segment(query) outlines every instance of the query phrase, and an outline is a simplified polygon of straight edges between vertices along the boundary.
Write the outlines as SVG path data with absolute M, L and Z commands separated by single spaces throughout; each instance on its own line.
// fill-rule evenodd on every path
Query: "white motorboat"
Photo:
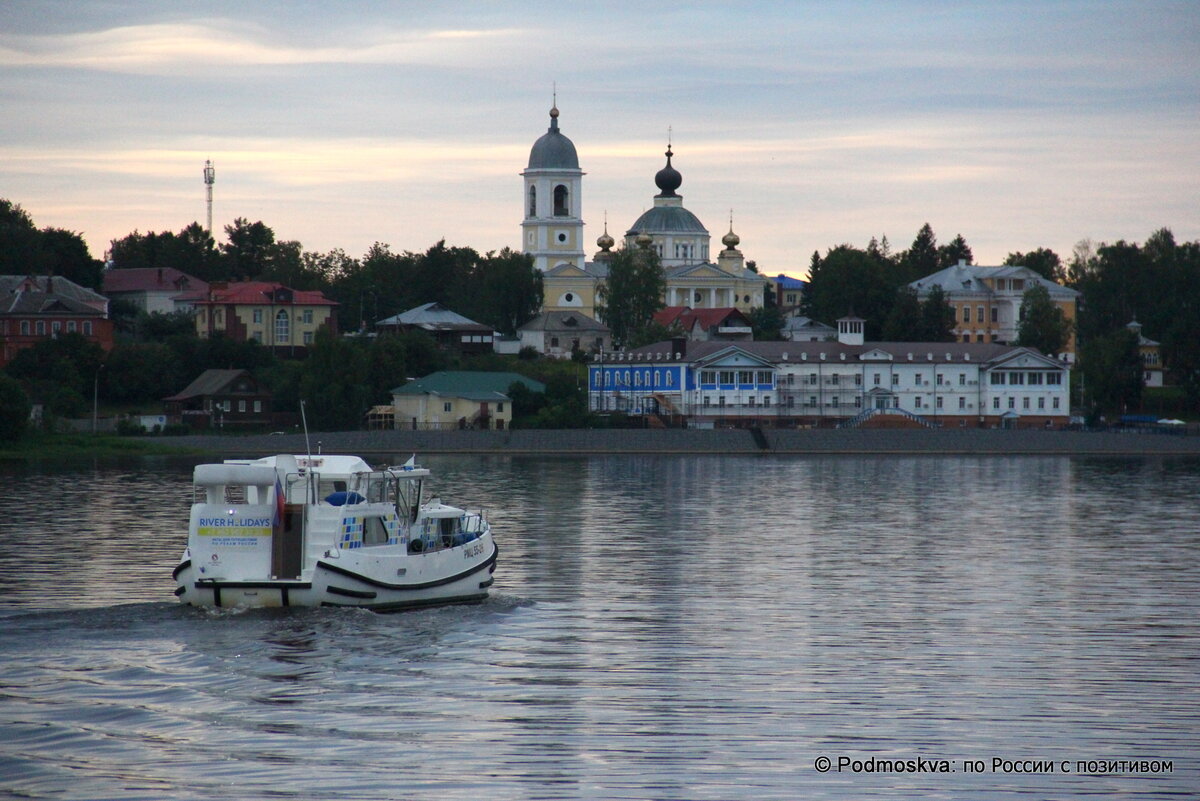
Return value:
M 382 611 L 484 600 L 491 586 L 498 552 L 484 513 L 443 504 L 438 498 L 424 498 L 430 472 L 410 462 L 400 467 L 374 469 L 356 455 L 278 455 L 255 460 L 235 460 L 196 466 L 187 550 L 173 574 L 179 586 L 175 592 L 182 602 L 201 607 L 353 606 Z

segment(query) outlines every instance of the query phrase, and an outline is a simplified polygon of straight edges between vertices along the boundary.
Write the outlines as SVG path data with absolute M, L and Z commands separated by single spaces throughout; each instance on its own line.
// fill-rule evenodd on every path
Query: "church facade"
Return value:
M 548 132 L 535 141 L 523 176 L 525 213 L 522 225 L 523 250 L 533 257 L 535 267 L 542 272 L 544 285 L 543 312 L 573 310 L 597 319 L 598 292 L 607 277 L 615 241 L 606 230 L 595 242 L 600 249 L 589 261 L 583 251 L 582 177 L 575 145 L 558 128 L 559 111 L 556 106 L 550 110 L 551 123 Z M 666 165 L 654 176 L 659 192 L 653 197 L 653 206 L 641 215 L 624 234 L 624 247 L 652 247 L 662 261 L 666 282 L 665 305 L 698 308 L 736 308 L 744 312 L 763 305 L 770 281 L 747 266 L 731 224 L 715 260 L 711 257 L 711 234 L 694 214 L 683 205 L 683 196 L 677 193 L 683 177 L 672 164 L 673 152 L 668 146 Z

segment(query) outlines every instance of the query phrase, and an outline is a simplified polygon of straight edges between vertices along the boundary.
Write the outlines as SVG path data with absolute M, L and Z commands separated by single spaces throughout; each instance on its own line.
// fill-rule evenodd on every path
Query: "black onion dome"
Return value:
M 550 113 L 551 123 L 547 133 L 541 136 L 532 146 L 528 163 L 528 169 L 579 169 L 578 156 L 573 142 L 559 131 L 557 118 L 560 114 L 555 106 Z
M 655 176 L 655 183 L 661 191 L 656 197 L 677 197 L 676 190 L 681 186 L 682 180 L 682 176 L 671 164 L 671 159 L 673 154 L 669 146 L 665 154 L 667 158 L 667 163 L 665 167 L 657 172 Z

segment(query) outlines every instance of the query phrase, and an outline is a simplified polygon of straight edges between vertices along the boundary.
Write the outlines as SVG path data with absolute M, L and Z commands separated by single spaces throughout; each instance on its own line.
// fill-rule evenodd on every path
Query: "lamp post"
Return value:
M 93 408 L 92 431 L 94 435 L 98 432 L 98 381 L 100 373 L 103 369 L 104 365 L 100 363 L 94 375 L 93 396 Z

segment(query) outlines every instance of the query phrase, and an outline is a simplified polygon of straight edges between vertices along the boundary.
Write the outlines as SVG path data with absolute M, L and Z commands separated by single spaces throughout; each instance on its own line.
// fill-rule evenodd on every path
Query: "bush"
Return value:
M 6 374 L 0 373 L 0 441 L 13 442 L 20 438 L 27 429 L 32 406 L 20 383 Z

